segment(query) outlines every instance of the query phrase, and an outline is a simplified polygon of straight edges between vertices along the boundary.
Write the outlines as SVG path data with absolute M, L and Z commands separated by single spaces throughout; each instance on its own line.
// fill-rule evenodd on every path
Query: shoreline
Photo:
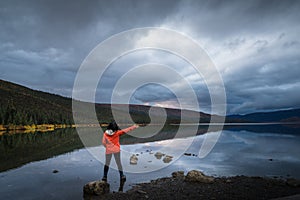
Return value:
M 69 128 L 94 127 L 107 127 L 109 123 L 102 123 L 98 124 L 41 124 L 23 125 L 9 124 L 3 125 L 5 124 L 0 124 L 0 135 L 3 135 L 5 133 L 23 133 L 42 132 L 53 131 L 57 129 Z M 297 122 L 271 122 L 263 123 L 265 122 L 251 123 L 244 122 L 238 123 L 232 123 L 228 122 L 222 123 L 201 123 L 197 124 L 189 123 L 180 123 L 182 124 L 172 123 L 171 123 L 167 125 L 173 126 L 177 126 L 181 125 L 188 126 L 192 126 L 196 125 L 201 126 L 213 126 L 217 127 L 222 126 L 226 127 L 227 126 L 260 126 L 277 125 L 294 126 L 298 127 L 300 126 L 300 122 L 296 121 Z M 126 124 L 118 124 L 121 125 L 132 125 L 130 124 L 124 123 Z M 139 124 L 140 126 L 144 126 L 144 124 Z M 157 124 L 151 124 L 154 125 L 159 125 Z
M 8 125 L 1 125 L 0 123 L 0 136 L 6 133 L 12 134 L 17 133 L 25 133 L 44 132 L 53 131 L 59 129 L 72 128 L 91 127 L 99 127 L 97 126 L 104 127 L 105 127 L 109 124 L 103 123 L 101 124 L 42 124 L 22 125 L 12 125 L 14 124 Z
M 195 170 L 191 170 L 202 174 L 199 180 L 195 175 L 189 176 L 190 172 L 184 177 L 183 172 L 173 172 L 171 177 L 165 177 L 156 179 L 146 183 L 141 183 L 135 184 L 132 188 L 125 192 L 110 192 L 110 193 L 97 196 L 84 195 L 84 200 L 119 199 L 160 199 L 164 200 L 175 199 L 222 199 L 234 200 L 241 199 L 280 199 L 284 197 L 290 197 L 292 199 L 300 199 L 300 181 L 292 178 L 286 179 L 279 179 L 263 177 L 238 176 L 226 177 L 210 177 L 205 175 L 201 172 Z

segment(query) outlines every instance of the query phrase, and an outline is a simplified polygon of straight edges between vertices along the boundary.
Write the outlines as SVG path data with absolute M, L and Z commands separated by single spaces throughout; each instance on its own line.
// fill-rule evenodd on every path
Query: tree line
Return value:
M 0 105 L 0 124 L 5 125 L 13 124 L 14 125 L 23 125 L 44 124 L 74 124 L 73 119 L 71 113 L 59 112 L 56 110 L 48 110 L 46 111 L 42 109 L 32 109 L 32 110 L 25 107 L 20 107 L 16 108 L 14 105 L 10 104 L 2 105 L 4 104 Z

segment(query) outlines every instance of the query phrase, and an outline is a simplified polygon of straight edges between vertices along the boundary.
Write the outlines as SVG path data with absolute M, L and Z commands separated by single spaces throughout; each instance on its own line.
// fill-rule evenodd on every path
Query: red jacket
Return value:
M 128 132 L 137 128 L 134 124 L 133 126 L 129 127 L 128 128 L 116 131 L 111 135 L 108 134 L 108 130 L 104 132 L 103 136 L 102 141 L 103 146 L 106 147 L 106 154 L 109 154 L 116 153 L 120 152 L 120 148 L 119 137 L 120 136 Z

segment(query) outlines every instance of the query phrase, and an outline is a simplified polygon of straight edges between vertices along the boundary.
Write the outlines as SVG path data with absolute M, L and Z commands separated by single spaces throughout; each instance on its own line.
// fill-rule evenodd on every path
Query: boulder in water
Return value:
M 156 152 L 154 155 L 157 159 L 161 159 L 162 157 L 162 156 L 166 155 L 160 152 Z
M 177 171 L 172 173 L 172 177 L 176 179 L 184 179 L 184 171 Z
M 163 160 L 164 163 L 168 163 L 172 161 L 173 156 L 166 155 Z
M 138 160 L 138 158 L 134 153 L 130 158 L 130 164 L 132 165 L 136 165 Z
M 207 176 L 200 171 L 196 170 L 193 170 L 188 172 L 185 178 L 185 181 L 194 182 L 208 183 L 212 183 L 214 182 L 214 178 L 209 176 Z
M 90 182 L 85 185 L 84 185 L 83 189 L 84 193 L 84 195 L 102 195 L 106 194 L 110 192 L 110 186 L 107 182 L 103 181 L 92 181 L 94 182 Z

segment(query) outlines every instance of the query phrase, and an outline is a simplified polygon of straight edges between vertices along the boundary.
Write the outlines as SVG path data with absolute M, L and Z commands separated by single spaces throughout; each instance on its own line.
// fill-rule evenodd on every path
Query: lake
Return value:
M 124 191 L 129 189 L 136 183 L 149 181 L 161 177 L 170 176 L 173 171 L 182 170 L 186 172 L 193 169 L 200 170 L 209 175 L 218 176 L 231 176 L 238 175 L 261 176 L 284 178 L 292 177 L 300 179 L 300 156 L 299 152 L 300 142 L 300 127 L 273 125 L 249 125 L 247 126 L 226 126 L 212 151 L 204 158 L 199 158 L 193 154 L 198 155 L 200 147 L 206 135 L 202 134 L 207 127 L 200 127 L 197 136 L 172 139 L 178 127 L 168 127 L 152 138 L 143 138 L 139 140 L 127 135 L 122 137 L 122 160 L 123 166 L 127 171 L 127 180 L 124 187 Z M 59 129 L 52 132 L 0 135 L 0 199 L 82 199 L 82 188 L 84 184 L 90 181 L 101 179 L 103 171 L 103 164 L 99 161 L 104 154 L 104 148 L 100 145 L 84 148 L 75 129 Z M 118 171 L 110 168 L 108 179 L 112 191 L 117 191 L 119 186 Z M 175 157 L 170 163 L 166 163 L 154 156 L 158 151 Z M 132 153 L 138 154 L 138 165 L 129 165 L 129 158 Z M 176 159 L 176 154 L 187 153 L 189 154 L 180 156 Z M 91 128 L 84 129 L 88 135 Z M 90 152 L 94 152 L 98 155 L 94 157 Z M 181 148 L 188 144 L 188 149 Z M 215 131 L 208 134 L 217 134 Z M 186 126 L 187 132 L 190 126 Z M 52 172 L 58 169 L 58 173 Z

